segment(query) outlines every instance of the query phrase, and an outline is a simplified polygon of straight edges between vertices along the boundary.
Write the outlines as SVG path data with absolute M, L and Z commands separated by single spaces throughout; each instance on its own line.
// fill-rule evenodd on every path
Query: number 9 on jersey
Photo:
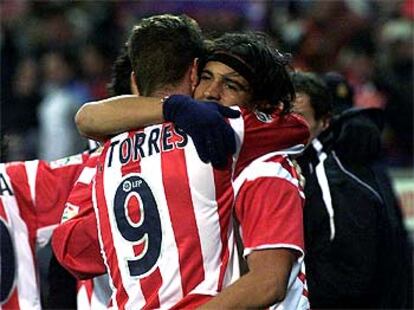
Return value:
M 123 238 L 132 243 L 132 247 L 142 243 L 143 249 L 139 254 L 132 258 L 128 258 L 127 262 L 130 275 L 134 277 L 141 277 L 147 274 L 155 265 L 160 255 L 161 245 L 162 240 L 160 216 L 154 196 L 147 182 L 137 174 L 130 174 L 125 176 L 117 188 L 114 199 L 114 211 L 117 227 Z

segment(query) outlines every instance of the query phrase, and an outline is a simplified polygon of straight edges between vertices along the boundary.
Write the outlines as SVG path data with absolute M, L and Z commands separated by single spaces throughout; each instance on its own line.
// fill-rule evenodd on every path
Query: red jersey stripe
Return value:
M 153 292 L 158 292 L 162 284 L 162 277 L 159 268 L 156 268 L 154 272 L 149 276 L 141 279 L 140 284 L 141 282 L 141 288 L 146 301 L 146 306 L 142 309 L 153 309 L 158 308 L 160 307 L 160 303 L 159 299 L 158 294 L 154 294 Z
M 231 182 L 232 175 L 230 169 L 224 170 L 220 170 L 214 169 L 214 179 L 216 191 L 216 197 L 218 208 L 219 219 L 220 229 L 220 236 L 222 244 L 222 248 L 220 256 L 222 263 L 220 267 L 220 272 L 217 290 L 221 291 L 223 284 L 224 277 L 228 266 L 229 255 L 228 240 L 229 225 L 231 225 L 231 221 L 230 219 L 234 197 L 234 193 L 233 188 L 228 186 Z
M 18 298 L 18 290 L 17 286 L 16 286 L 7 302 L 2 305 L 1 304 L 1 309 L 4 310 L 12 310 L 21 309 L 20 306 Z
M 169 205 L 174 206 L 173 208 L 169 208 L 170 217 L 175 234 L 175 238 L 178 250 L 182 288 L 184 296 L 188 294 L 199 283 L 205 278 L 204 271 L 200 266 L 203 266 L 203 261 L 200 237 L 198 231 L 190 189 L 184 150 L 177 150 L 173 152 L 164 152 L 161 156 L 161 168 L 163 172 L 163 183 L 165 191 L 165 195 Z M 170 165 L 174 162 L 174 166 Z M 180 180 L 179 184 L 176 180 Z M 191 235 L 191 238 L 186 237 Z
M 4 205 L 3 204 L 1 196 L 0 199 L 0 218 L 4 218 L 7 223 L 9 220 L 9 219 L 6 212 L 5 211 Z
M 300 280 L 301 281 L 304 283 L 305 283 L 306 277 L 306 275 L 302 272 L 300 272 L 298 276 L 298 277 Z

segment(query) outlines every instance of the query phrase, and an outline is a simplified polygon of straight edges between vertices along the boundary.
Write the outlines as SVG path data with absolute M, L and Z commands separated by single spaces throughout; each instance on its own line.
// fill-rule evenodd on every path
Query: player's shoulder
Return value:
M 27 161 L 16 161 L 4 163 L 0 163 L 0 171 L 3 179 L 5 174 L 13 181 L 19 180 L 23 178 L 23 179 L 27 179 L 27 174 L 36 174 L 39 168 L 39 165 L 42 164 L 47 166 L 49 164 L 45 161 L 41 160 L 31 160 Z
M 234 181 L 234 186 L 237 191 L 245 182 L 258 180 L 266 178 L 271 178 L 278 181 L 286 181 L 293 184 L 296 187 L 300 188 L 299 175 L 289 156 L 289 154 L 285 153 L 274 152 L 265 155 L 254 160 L 238 175 Z
M 256 124 L 257 126 L 265 124 L 271 125 L 270 124 L 281 126 L 297 126 L 301 127 L 308 128 L 308 124 L 304 118 L 300 115 L 296 113 L 292 112 L 284 113 L 278 110 L 272 113 L 267 113 L 257 110 L 251 110 L 244 108 L 240 108 L 241 115 L 245 122 Z

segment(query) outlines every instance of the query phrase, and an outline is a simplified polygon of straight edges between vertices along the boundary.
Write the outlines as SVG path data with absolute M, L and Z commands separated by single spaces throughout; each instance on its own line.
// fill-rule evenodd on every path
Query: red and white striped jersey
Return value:
M 124 309 L 194 307 L 207 301 L 238 276 L 237 256 L 231 222 L 234 199 L 232 183 L 233 173 L 238 174 L 251 160 L 269 152 L 306 143 L 309 134 L 306 122 L 292 115 L 283 118 L 276 114 L 271 117 L 242 112 L 243 117 L 229 121 L 237 135 L 237 152 L 228 169 L 218 170 L 200 160 L 190 137 L 170 123 L 152 126 L 139 130 L 121 134 L 106 142 L 103 152 L 99 160 L 95 185 L 94 204 L 98 219 L 99 235 L 104 257 L 115 292 L 112 302 L 114 307 Z
M 303 210 L 305 196 L 302 188 L 299 183 L 299 175 L 287 155 L 293 150 L 286 150 L 265 155 L 253 161 L 248 167 L 243 170 L 234 183 L 234 188 L 236 195 L 235 214 L 240 224 L 240 233 L 244 246 L 243 256 L 248 256 L 252 251 L 279 248 L 290 249 L 297 252 L 297 259 L 292 267 L 285 299 L 281 302 L 271 307 L 271 309 L 309 309 L 308 292 L 305 278 L 304 251 Z
M 97 228 L 96 219 L 92 204 L 92 182 L 95 176 L 97 161 L 101 151 L 98 149 L 90 155 L 86 163 L 83 165 L 82 170 L 67 199 L 62 217 L 62 223 L 54 230 L 52 238 L 52 246 L 58 260 L 66 267 L 70 266 L 70 271 L 76 276 L 87 273 L 91 274 L 102 273 L 106 272 L 101 256 L 97 236 Z M 111 294 L 111 289 L 109 285 L 109 280 L 107 275 L 103 275 L 86 280 L 79 280 L 78 284 L 77 303 L 78 309 L 106 309 L 109 305 Z M 88 230 L 82 230 L 81 234 L 77 235 L 77 226 L 80 222 L 83 225 L 87 224 Z M 98 271 L 93 266 L 100 266 Z
M 78 175 L 81 166 L 87 155 L 80 154 L 49 163 L 38 160 L 0 164 L 0 212 L 1 238 L 1 266 L 0 309 L 40 309 L 40 301 L 36 265 L 35 251 L 36 245 L 44 245 L 48 242 L 52 229 L 59 223 L 65 202 L 71 188 Z
M 65 208 L 63 212 L 61 224 L 54 230 L 52 237 L 52 247 L 57 260 L 74 275 L 77 279 L 84 279 L 105 273 L 106 270 L 101 256 L 97 233 L 97 225 L 96 218 L 92 204 L 92 187 L 96 172 L 96 166 L 101 150 L 93 152 L 84 165 L 80 174 L 73 187 L 65 204 Z M 87 229 L 77 229 L 83 227 Z
M 58 260 L 64 263 L 69 262 L 72 271 L 77 277 L 77 272 L 85 273 L 85 268 L 89 272 L 96 272 L 91 266 L 90 262 L 100 258 L 98 262 L 102 267 L 102 273 L 106 271 L 101 258 L 98 243 L 96 218 L 93 210 L 92 201 L 92 181 L 95 177 L 97 161 L 101 151 L 99 149 L 90 154 L 86 163 L 82 166 L 82 170 L 72 189 L 66 202 L 62 217 L 62 223 L 53 231 L 52 245 Z M 109 283 L 108 275 L 102 275 L 91 279 L 78 281 L 77 305 L 78 309 L 106 309 L 109 305 L 111 294 L 111 290 Z M 73 229 L 79 221 L 86 222 L 90 229 L 88 232 L 82 231 L 82 235 L 92 236 L 96 234 L 95 242 L 91 244 L 78 237 L 72 235 Z M 80 256 L 75 255 L 80 252 L 84 253 L 85 249 L 93 253 Z M 71 242 L 73 241 L 79 251 L 73 251 L 74 247 Z M 78 257 L 87 259 L 86 263 Z M 68 247 L 72 251 L 65 251 Z

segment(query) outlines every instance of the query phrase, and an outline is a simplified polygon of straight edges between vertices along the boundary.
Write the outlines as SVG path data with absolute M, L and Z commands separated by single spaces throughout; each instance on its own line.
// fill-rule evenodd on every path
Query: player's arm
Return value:
M 80 213 L 71 219 L 59 225 L 54 231 L 52 237 L 52 248 L 57 259 L 62 265 L 78 279 L 88 279 L 105 273 L 106 269 L 100 251 L 98 236 L 96 219 L 93 208 L 86 208 Z
M 205 309 L 244 309 L 268 307 L 273 304 L 281 301 L 285 298 L 289 276 L 293 264 L 296 259 L 296 255 L 293 251 L 286 249 L 268 249 L 255 251 L 248 256 L 247 260 L 249 268 L 249 272 L 232 285 L 225 289 L 218 295 L 202 307 Z
M 153 124 L 164 122 L 161 98 L 149 97 L 144 97 L 133 95 L 123 95 L 85 104 L 80 108 L 75 117 L 76 124 L 80 133 L 85 136 L 100 141 L 105 140 L 107 136 Z
M 248 272 L 238 280 L 224 290 L 204 306 L 211 309 L 242 308 L 264 308 L 284 300 L 287 292 L 288 283 L 293 265 L 303 253 L 303 217 L 302 212 L 303 200 L 300 196 L 299 187 L 288 180 L 296 179 L 296 173 L 293 167 L 286 167 L 286 164 L 280 165 L 265 162 L 250 166 L 247 174 L 242 174 L 240 178 L 247 176 L 236 197 L 235 211 L 240 223 L 243 233 L 244 256 L 247 256 Z M 260 171 L 274 171 L 275 177 L 260 177 Z M 284 159 L 278 163 L 287 163 Z
M 211 162 L 216 168 L 224 167 L 227 163 L 228 156 L 236 152 L 236 143 L 233 129 L 227 122 L 226 118 L 236 118 L 240 116 L 240 112 L 213 102 L 199 102 L 189 96 L 179 95 L 172 95 L 164 99 L 128 96 L 115 97 L 84 105 L 77 113 L 76 122 L 81 134 L 101 140 L 110 135 L 152 124 L 168 121 L 172 122 L 178 127 L 184 130 L 192 139 L 200 159 L 204 162 Z

